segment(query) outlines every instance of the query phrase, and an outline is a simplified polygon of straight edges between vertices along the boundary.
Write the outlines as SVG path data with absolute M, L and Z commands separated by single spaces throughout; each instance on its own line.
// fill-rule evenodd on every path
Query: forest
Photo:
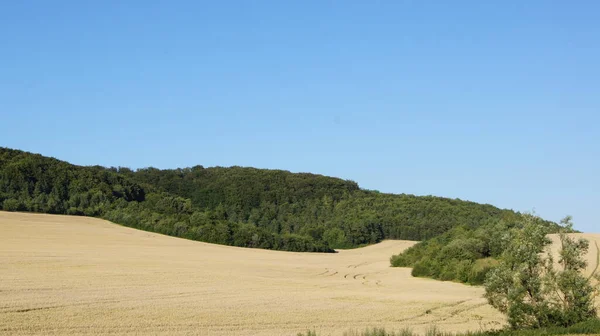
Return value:
M 422 246 L 436 246 L 456 236 L 465 236 L 466 244 L 479 244 L 467 237 L 485 236 L 485 229 L 492 223 L 508 223 L 516 221 L 522 214 L 488 205 L 448 198 L 402 194 L 388 194 L 361 189 L 356 182 L 313 174 L 240 167 L 218 167 L 206 168 L 200 165 L 189 168 L 161 170 L 154 168 L 133 169 L 120 167 L 80 166 L 37 154 L 6 148 L 0 148 L 0 209 L 8 211 L 24 211 L 55 214 L 83 215 L 103 218 L 126 226 L 194 240 L 228 245 L 292 251 L 331 252 L 340 248 L 351 248 L 379 242 L 384 239 L 434 240 Z M 414 265 L 419 259 L 411 256 L 423 247 L 418 247 L 396 261 L 395 265 Z M 474 260 L 487 255 L 485 251 Z M 463 247 L 455 247 L 456 251 L 462 251 Z

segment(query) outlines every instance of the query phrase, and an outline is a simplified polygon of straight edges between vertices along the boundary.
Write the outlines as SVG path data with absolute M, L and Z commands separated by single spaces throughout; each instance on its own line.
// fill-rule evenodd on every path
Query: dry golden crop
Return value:
M 201 335 L 294 335 L 309 328 L 326 335 L 338 335 L 349 329 L 362 329 L 373 326 L 395 329 L 410 326 L 418 332 L 433 324 L 445 330 L 457 331 L 492 326 L 503 321 L 502 317 L 482 300 L 483 288 L 411 277 L 409 269 L 389 267 L 389 257 L 414 244 L 409 241 L 386 241 L 376 245 L 332 254 L 297 253 L 238 248 L 196 242 L 132 229 L 94 218 L 0 212 L 0 334 L 87 335 L 121 334 L 158 335 L 188 334 Z

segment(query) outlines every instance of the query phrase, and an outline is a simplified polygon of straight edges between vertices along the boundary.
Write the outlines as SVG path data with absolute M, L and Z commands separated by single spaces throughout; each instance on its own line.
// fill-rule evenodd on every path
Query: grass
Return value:
M 570 327 L 558 327 L 515 331 L 511 330 L 499 331 L 484 331 L 460 333 L 454 333 L 444 332 L 433 326 L 426 330 L 424 336 L 535 336 L 556 335 L 600 335 L 600 319 L 594 319 L 574 325 Z M 398 331 L 388 331 L 383 328 L 374 328 L 361 331 L 347 331 L 343 336 L 423 336 L 422 334 L 415 333 L 409 328 L 405 328 Z M 322 336 L 314 331 L 308 331 L 305 333 L 300 333 L 296 336 Z

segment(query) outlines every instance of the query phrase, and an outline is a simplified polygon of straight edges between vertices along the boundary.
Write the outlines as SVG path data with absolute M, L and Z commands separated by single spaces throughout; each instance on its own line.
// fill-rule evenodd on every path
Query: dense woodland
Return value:
M 440 235 L 417 244 L 398 255 L 392 256 L 390 260 L 393 267 L 412 267 L 412 276 L 427 277 L 441 280 L 462 282 L 477 285 L 481 285 L 485 281 L 487 273 L 496 266 L 507 246 L 507 233 L 513 229 L 521 229 L 523 225 L 522 216 L 500 218 L 491 218 L 482 222 L 478 228 L 471 228 L 460 225 L 453 228 Z M 554 223 L 535 217 L 537 224 L 546 228 L 548 233 L 557 233 L 560 227 Z
M 492 206 L 441 197 L 386 194 L 360 189 L 356 182 L 318 175 L 283 171 L 237 167 L 224 167 L 205 168 L 201 166 L 174 170 L 113 168 L 94 166 L 79 166 L 37 154 L 0 147 L 0 208 L 9 211 L 25 211 L 100 217 L 127 226 L 195 240 L 238 246 L 295 251 L 332 252 L 336 248 L 349 248 L 378 242 L 384 239 L 426 240 L 448 232 L 447 235 L 481 235 L 477 229 L 492 222 L 510 222 L 521 215 L 509 210 L 502 210 Z M 402 265 L 414 263 L 416 259 L 405 258 Z

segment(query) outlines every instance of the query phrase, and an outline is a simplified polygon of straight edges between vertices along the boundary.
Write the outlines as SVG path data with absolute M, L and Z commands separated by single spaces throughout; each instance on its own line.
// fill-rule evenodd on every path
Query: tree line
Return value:
M 26 211 L 57 214 L 84 215 L 104 218 L 120 224 L 170 235 L 208 242 L 238 246 L 295 251 L 330 252 L 338 248 L 350 248 L 379 242 L 384 239 L 427 240 L 458 227 L 474 230 L 489 221 L 517 217 L 518 213 L 482 204 L 441 197 L 387 194 L 361 189 L 356 182 L 313 174 L 239 167 L 220 167 L 206 168 L 199 166 L 188 168 L 163 170 L 152 168 L 134 170 L 120 167 L 79 166 L 41 155 L 0 147 L 0 208 L 9 211 Z
M 501 218 L 491 218 L 484 221 L 477 227 L 470 227 L 462 225 L 457 226 L 431 239 L 423 241 L 415 245 L 401 253 L 390 258 L 391 265 L 397 267 L 412 267 L 412 275 L 418 277 L 427 277 L 445 281 L 456 281 L 476 285 L 483 285 L 488 272 L 497 266 L 498 262 L 505 250 L 506 246 L 505 242 L 507 233 L 513 230 L 522 228 L 524 215 L 514 215 Z M 535 217 L 536 223 L 547 229 L 549 233 L 558 232 L 559 228 L 555 223 Z

